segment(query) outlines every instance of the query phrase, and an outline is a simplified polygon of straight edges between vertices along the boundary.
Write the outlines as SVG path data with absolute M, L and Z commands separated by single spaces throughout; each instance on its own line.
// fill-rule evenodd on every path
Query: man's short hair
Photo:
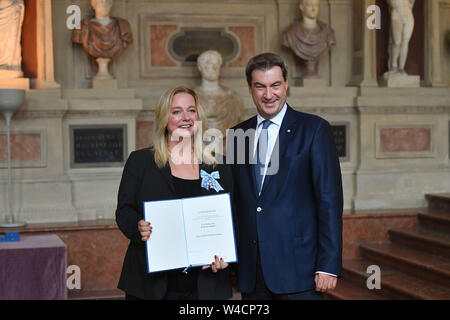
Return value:
M 248 85 L 251 86 L 252 82 L 252 72 L 257 69 L 257 70 L 261 70 L 265 71 L 270 69 L 276 66 L 279 66 L 282 72 L 283 78 L 286 82 L 288 75 L 288 70 L 286 65 L 284 61 L 280 56 L 273 53 L 262 53 L 250 59 L 246 67 L 246 77 Z

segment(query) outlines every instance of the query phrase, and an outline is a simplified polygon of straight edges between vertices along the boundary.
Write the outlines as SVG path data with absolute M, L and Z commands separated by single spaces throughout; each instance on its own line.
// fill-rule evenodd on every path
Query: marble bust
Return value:
M 296 19 L 284 30 L 281 41 L 282 45 L 291 49 L 297 57 L 305 63 L 304 78 L 318 78 L 317 67 L 318 69 L 318 62 L 322 54 L 330 50 L 331 46 L 335 45 L 336 41 L 333 29 L 331 27 L 317 19 L 319 11 L 320 0 L 300 0 L 299 7 L 302 14 L 302 19 Z
M 19 78 L 23 76 L 21 64 L 22 60 L 21 47 L 21 41 L 22 27 L 24 16 L 24 0 L 0 0 L 0 78 Z
M 215 128 L 220 130 L 225 138 L 226 130 L 237 124 L 241 121 L 243 110 L 243 105 L 238 95 L 232 90 L 221 85 L 219 82 L 221 67 L 223 60 L 219 52 L 213 50 L 209 50 L 202 53 L 197 60 L 197 66 L 201 76 L 201 84 L 195 88 L 199 95 L 200 102 L 204 109 L 207 117 L 207 121 L 206 128 Z
M 91 56 L 95 58 L 99 66 L 99 71 L 96 77 L 97 79 L 101 78 L 108 79 L 112 78 L 109 73 L 108 69 L 108 65 L 113 58 L 118 56 L 132 43 L 133 39 L 131 29 L 129 23 L 125 19 L 109 16 L 111 8 L 113 4 L 113 0 L 91 0 L 90 3 L 95 12 L 95 18 L 86 18 L 82 20 L 80 29 L 74 29 L 72 36 L 72 41 L 82 45 L 85 51 Z
M 406 74 L 405 70 L 404 70 L 407 58 L 409 44 L 414 28 L 414 18 L 412 10 L 414 5 L 415 0 L 387 0 L 390 12 L 391 26 L 389 44 L 389 58 L 388 69 L 390 74 L 397 73 Z

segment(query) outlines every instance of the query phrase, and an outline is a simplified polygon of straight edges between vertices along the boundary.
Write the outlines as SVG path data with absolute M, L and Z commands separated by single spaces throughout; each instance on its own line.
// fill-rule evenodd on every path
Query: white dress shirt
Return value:
M 264 180 L 271 155 L 276 142 L 283 119 L 287 109 L 287 104 L 285 103 L 283 107 L 279 113 L 274 117 L 270 119 L 271 123 L 267 130 L 268 131 L 267 152 L 265 159 L 266 159 L 265 164 L 264 175 L 262 179 L 261 190 L 264 183 Z M 258 112 L 257 117 L 257 124 L 255 134 L 253 153 L 254 157 L 256 155 L 257 143 L 262 130 L 262 122 L 267 119 L 264 119 Z

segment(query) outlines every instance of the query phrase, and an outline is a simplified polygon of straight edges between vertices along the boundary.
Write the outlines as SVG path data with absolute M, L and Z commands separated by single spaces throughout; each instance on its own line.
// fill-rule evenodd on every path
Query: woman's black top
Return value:
M 230 193 L 232 200 L 234 192 L 231 167 L 223 164 L 212 166 L 205 163 L 199 164 L 199 174 L 202 170 L 208 173 L 217 171 L 221 174 L 218 181 L 224 190 L 218 192 L 213 189 L 206 189 L 201 187 L 201 180 L 180 182 L 190 185 L 181 186 L 172 175 L 168 162 L 163 168 L 157 166 L 152 149 L 147 148 L 132 152 L 125 164 L 119 188 L 116 215 L 116 222 L 121 231 L 130 241 L 125 257 L 119 281 L 118 287 L 129 295 L 144 299 L 150 299 L 154 300 L 167 299 L 175 300 L 181 295 L 170 295 L 167 287 L 168 281 L 168 272 L 162 272 L 148 273 L 148 264 L 146 254 L 146 242 L 142 241 L 137 222 L 144 218 L 144 202 L 174 199 L 180 196 L 205 196 L 223 193 Z M 214 273 L 210 269 L 202 271 L 200 266 L 197 271 L 197 297 L 202 300 L 229 299 L 232 295 L 230 276 L 230 268 Z M 183 270 L 173 270 L 179 273 Z M 194 270 L 188 270 L 189 275 Z M 234 210 L 233 200 L 232 205 Z
M 183 270 L 180 269 L 168 271 L 168 278 L 167 291 L 168 295 L 176 293 L 180 297 L 192 298 L 196 296 L 197 292 L 197 284 L 198 268 L 189 268 L 187 274 L 182 272 Z M 201 180 L 199 179 L 192 180 L 180 178 L 173 176 L 173 180 L 177 198 L 195 197 L 201 195 Z

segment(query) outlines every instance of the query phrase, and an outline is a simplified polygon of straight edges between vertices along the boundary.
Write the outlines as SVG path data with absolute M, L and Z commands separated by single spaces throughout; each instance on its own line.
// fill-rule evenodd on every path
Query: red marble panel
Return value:
M 76 265 L 80 267 L 81 277 L 81 290 L 90 292 L 95 291 L 104 291 L 116 289 L 118 283 L 126 250 L 129 242 L 119 230 L 85 230 L 63 231 L 56 231 L 58 235 L 68 247 L 67 266 Z
M 151 57 L 151 62 L 152 66 L 165 67 L 172 67 L 178 65 L 171 59 L 167 53 L 167 40 L 171 33 L 177 30 L 177 25 L 150 25 Z
M 385 153 L 400 152 L 431 152 L 431 128 L 422 127 L 424 128 L 384 128 L 380 129 L 380 151 Z
M 11 134 L 11 160 L 24 162 L 25 161 L 41 161 L 41 138 L 39 133 L 27 134 Z M 7 134 L 0 134 L 0 162 L 7 162 Z
M 152 144 L 153 130 L 153 122 L 149 121 L 139 121 L 141 122 L 136 122 L 136 150 L 148 147 Z
M 236 34 L 240 41 L 240 55 L 233 62 L 229 64 L 229 67 L 245 67 L 250 59 L 255 55 L 255 46 L 254 31 L 254 27 L 250 26 L 231 26 L 227 28 L 235 34 Z

